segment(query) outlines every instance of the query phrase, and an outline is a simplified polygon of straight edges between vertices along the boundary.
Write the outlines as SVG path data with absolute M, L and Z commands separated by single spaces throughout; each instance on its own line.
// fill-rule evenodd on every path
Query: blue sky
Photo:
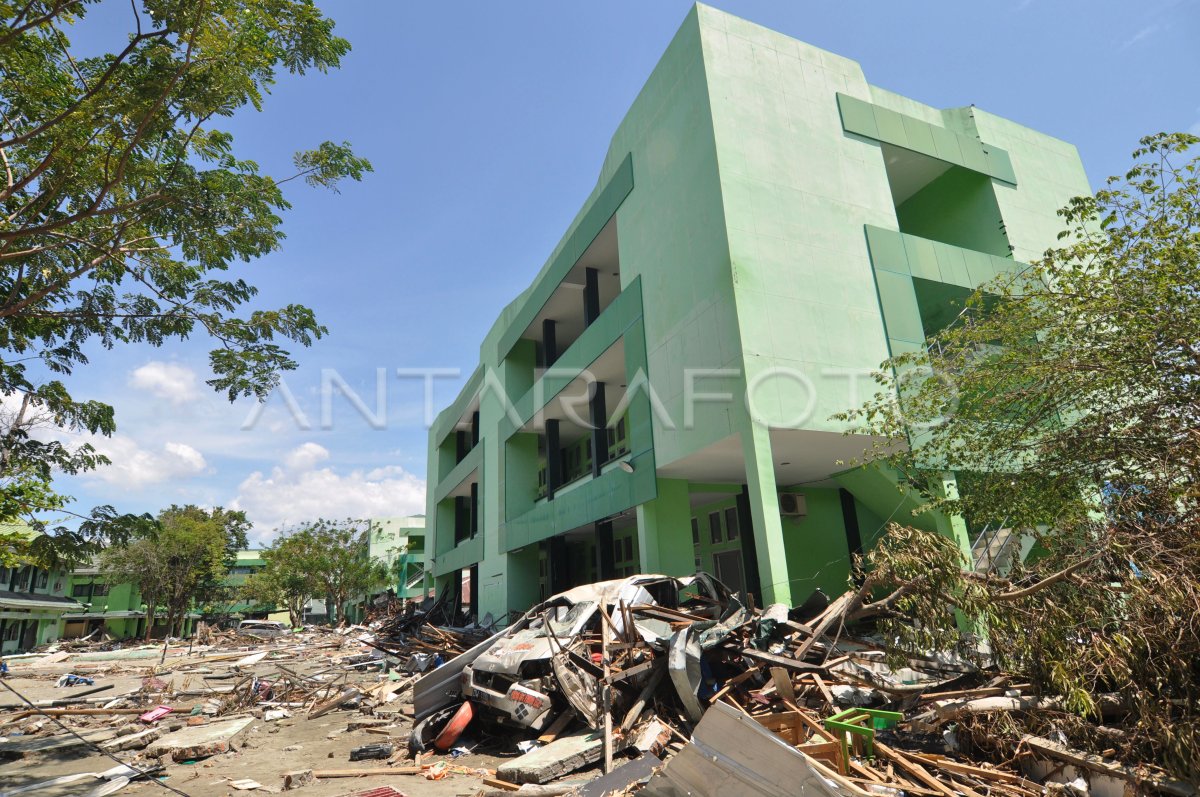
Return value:
M 478 361 L 478 345 L 502 306 L 528 284 L 593 186 L 608 139 L 691 6 L 682 0 L 402 2 L 353 0 L 324 4 L 354 48 L 339 72 L 280 81 L 261 114 L 245 113 L 230 122 L 240 152 L 280 177 L 289 173 L 291 153 L 328 139 L 349 141 L 375 165 L 375 173 L 337 195 L 296 186 L 282 251 L 239 272 L 261 288 L 264 306 L 298 302 L 312 306 L 332 333 L 310 349 L 296 352 L 301 368 L 285 377 L 288 388 L 309 422 L 304 429 L 277 394 L 249 430 L 250 401 L 231 404 L 209 391 L 205 340 L 98 353 L 71 383 L 76 394 L 108 401 L 117 408 L 118 435 L 100 444 L 116 461 L 112 467 L 62 483 L 83 508 L 107 502 L 129 511 L 154 511 L 171 503 L 237 506 L 248 512 L 262 541 L 278 526 L 316 516 L 361 516 L 423 512 L 427 441 L 420 379 L 398 379 L 397 368 L 458 369 L 463 378 L 435 380 L 435 405 L 446 405 Z M 1200 130 L 1200 3 L 1196 0 L 1005 0 L 989 3 L 722 0 L 711 4 L 860 62 L 870 82 L 942 108 L 973 104 L 1077 144 L 1094 187 L 1124 168 L 1139 136 L 1161 130 Z M 374 425 L 338 395 L 323 425 L 320 392 L 323 370 L 337 374 L 375 410 L 377 369 L 385 369 L 386 417 Z M 128 6 L 108 0 L 102 26 L 120 32 Z

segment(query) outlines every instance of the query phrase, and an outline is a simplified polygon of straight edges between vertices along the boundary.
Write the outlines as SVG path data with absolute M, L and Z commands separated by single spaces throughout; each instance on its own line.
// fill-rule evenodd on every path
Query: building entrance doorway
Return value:
M 741 550 L 732 550 L 713 554 L 715 577 L 736 594 L 744 592 L 746 589 Z

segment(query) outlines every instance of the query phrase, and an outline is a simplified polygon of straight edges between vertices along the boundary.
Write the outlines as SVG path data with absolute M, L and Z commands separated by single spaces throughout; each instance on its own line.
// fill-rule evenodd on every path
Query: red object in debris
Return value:
M 173 712 L 173 707 L 161 705 L 141 715 L 139 718 L 142 722 L 149 723 L 153 723 Z
M 345 797 L 406 797 L 405 794 L 390 786 L 386 786 L 350 794 Z
M 442 752 L 447 752 L 459 738 L 473 717 L 473 710 L 469 701 L 465 701 L 462 705 L 446 724 L 441 732 L 433 742 L 433 747 Z

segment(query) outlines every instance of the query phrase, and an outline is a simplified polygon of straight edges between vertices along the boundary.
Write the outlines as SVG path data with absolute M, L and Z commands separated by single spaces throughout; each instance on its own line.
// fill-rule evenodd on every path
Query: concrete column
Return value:
M 769 430 L 760 424 L 750 423 L 748 430 L 742 433 L 742 443 L 747 479 L 747 490 L 753 524 L 754 541 L 760 580 L 763 605 L 777 602 L 792 605 L 791 587 L 787 565 L 786 548 L 779 509 Z
M 965 519 L 959 515 L 947 515 L 941 512 L 934 512 L 933 516 L 937 531 L 955 541 L 963 555 L 964 560 L 969 568 L 973 568 L 971 542 Z M 954 474 L 950 472 L 941 474 L 941 479 L 934 486 L 940 497 L 951 500 L 958 498 L 957 480 Z
M 507 554 L 507 570 L 505 580 L 507 591 L 507 610 L 524 612 L 540 600 L 539 587 L 539 545 L 533 544 Z
M 583 295 L 585 328 L 593 323 L 598 317 L 600 313 L 599 302 L 598 270 L 594 268 L 585 268 L 585 283 Z
M 743 484 L 742 489 L 736 500 L 736 509 L 741 532 L 739 538 L 741 545 L 743 570 L 745 578 L 746 591 L 750 594 L 759 606 L 763 605 L 754 528 L 754 520 L 752 511 L 748 485 Z
M 478 622 L 479 617 L 480 595 L 481 586 L 480 579 L 479 564 L 477 563 L 470 566 L 469 571 L 470 590 L 468 610 L 471 616 Z
M 469 501 L 470 510 L 469 519 L 469 535 L 472 539 L 478 534 L 479 530 L 480 511 L 479 500 L 479 482 L 471 483 Z
M 591 425 L 592 467 L 592 476 L 598 478 L 601 474 L 602 465 L 608 460 L 607 421 L 607 415 L 605 393 L 605 383 L 597 382 L 592 385 L 592 393 L 589 403 L 589 420 Z
M 542 343 L 543 349 L 543 366 L 548 368 L 553 365 L 556 360 L 558 355 L 556 341 L 556 322 L 552 320 L 547 319 L 543 321 L 542 329 L 543 337 Z
M 566 538 L 560 535 L 548 539 L 548 561 L 549 591 L 552 596 L 569 588 L 571 584 L 566 542 Z
M 615 561 L 613 544 L 614 536 L 611 522 L 605 521 L 595 523 L 596 567 L 599 580 L 609 580 L 615 578 Z
M 563 484 L 562 461 L 560 448 L 559 421 L 551 419 L 545 422 L 546 442 L 546 468 L 547 484 L 546 495 L 548 500 L 552 500 L 556 489 Z
M 847 548 L 852 558 L 851 563 L 852 574 L 856 583 L 861 585 L 865 576 L 860 569 L 855 569 L 853 562 L 853 557 L 862 555 L 864 551 L 854 496 L 844 488 L 839 488 L 838 492 L 840 505 L 847 543 Z
M 694 549 L 691 536 L 691 510 L 687 480 L 660 479 L 657 482 L 658 497 L 637 507 L 639 556 L 641 572 L 680 576 L 694 573 Z

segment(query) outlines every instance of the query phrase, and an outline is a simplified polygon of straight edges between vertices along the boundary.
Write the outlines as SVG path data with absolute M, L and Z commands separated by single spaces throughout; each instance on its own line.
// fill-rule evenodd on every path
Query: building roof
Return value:
M 387 517 L 375 518 L 371 520 L 371 526 L 376 529 L 391 529 L 395 528 L 406 529 L 424 529 L 426 526 L 426 517 L 421 514 L 408 516 L 398 517 Z
M 36 609 L 56 609 L 64 611 L 83 609 L 81 604 L 70 598 L 51 595 L 0 590 L 0 608 Z

